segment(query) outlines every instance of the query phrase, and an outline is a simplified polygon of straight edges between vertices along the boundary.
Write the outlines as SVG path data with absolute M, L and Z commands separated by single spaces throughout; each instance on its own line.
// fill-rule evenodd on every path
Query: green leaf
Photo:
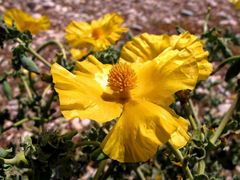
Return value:
M 34 63 L 36 62 L 34 62 L 28 57 L 24 55 L 22 55 L 21 57 L 20 55 L 20 60 L 23 67 L 31 72 L 39 73 L 40 72 L 36 64 Z
M 4 93 L 8 99 L 9 100 L 13 99 L 12 98 L 12 89 L 9 83 L 5 80 L 4 82 L 3 80 L 3 91 Z
M 228 81 L 238 75 L 240 71 L 240 59 L 236 61 L 230 66 L 230 67 L 227 72 L 225 77 L 225 81 Z
M 0 148 L 0 156 L 1 158 L 5 158 L 8 154 L 12 153 L 12 148 L 8 149 L 6 149 Z

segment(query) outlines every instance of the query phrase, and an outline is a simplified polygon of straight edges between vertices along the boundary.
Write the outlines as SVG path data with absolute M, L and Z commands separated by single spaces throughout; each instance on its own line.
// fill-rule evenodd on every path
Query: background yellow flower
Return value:
M 179 50 L 166 49 L 159 57 L 161 61 L 154 60 L 152 61 L 129 63 L 122 63 L 114 65 L 103 64 L 91 55 L 84 61 L 76 63 L 76 69 L 74 74 L 68 71 L 56 63 L 52 66 L 51 71 L 56 90 L 59 96 L 61 110 L 66 119 L 71 119 L 77 117 L 83 119 L 88 118 L 103 123 L 119 117 L 116 124 L 105 138 L 101 145 L 103 152 L 111 158 L 120 162 L 133 162 L 146 161 L 154 155 L 158 147 L 170 140 L 175 147 L 179 148 L 185 145 L 189 139 L 187 132 L 188 126 L 188 122 L 184 119 L 176 115 L 168 106 L 174 101 L 174 93 L 183 89 L 193 89 L 197 81 L 198 75 L 198 70 L 196 62 L 192 56 L 186 57 L 182 57 Z
M 42 30 L 46 30 L 49 28 L 50 24 L 48 17 L 44 16 L 39 17 L 41 18 L 35 18 L 28 14 L 18 9 L 10 9 L 5 12 L 3 16 L 5 22 L 8 26 L 12 26 L 14 21 L 18 30 L 22 32 L 27 30 L 31 32 L 32 34 L 36 34 L 40 32 Z
M 115 13 L 110 13 L 112 14 L 107 14 L 101 18 L 97 20 L 94 20 L 89 24 L 85 22 L 80 22 L 72 21 L 66 28 L 66 34 L 65 36 L 70 45 L 77 48 L 87 48 L 92 49 L 95 51 L 103 50 L 107 48 L 109 46 L 115 44 L 116 41 L 120 39 L 122 33 L 127 32 L 128 29 L 126 28 L 121 27 L 123 22 L 123 18 L 119 15 Z

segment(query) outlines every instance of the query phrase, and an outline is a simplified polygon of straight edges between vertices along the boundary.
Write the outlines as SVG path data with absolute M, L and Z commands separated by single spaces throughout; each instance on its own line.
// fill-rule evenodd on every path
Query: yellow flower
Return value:
M 197 36 L 191 35 L 188 31 L 179 35 L 174 35 L 170 36 L 166 35 L 153 35 L 145 33 L 139 36 L 134 38 L 130 41 L 126 43 L 122 50 L 121 59 L 126 61 L 133 62 L 143 62 L 157 58 L 160 53 L 164 51 L 167 48 L 171 47 L 174 49 L 181 50 L 181 56 L 189 56 L 189 53 L 195 58 L 198 66 L 199 71 L 199 75 L 198 80 L 204 80 L 208 78 L 212 71 L 212 65 L 208 62 L 207 58 L 209 53 L 203 49 L 203 42 L 198 39 Z
M 14 21 L 18 30 L 22 32 L 27 30 L 31 32 L 32 34 L 36 34 L 40 32 L 42 30 L 46 30 L 49 28 L 50 24 L 48 17 L 44 16 L 42 16 L 39 18 L 35 18 L 28 14 L 18 9 L 10 9 L 5 12 L 3 17 L 5 22 L 8 26 L 12 26 Z
M 80 60 L 81 59 L 88 54 L 88 50 L 86 49 L 80 49 L 82 50 L 73 48 L 70 50 L 71 55 L 73 60 Z
M 235 7 L 235 8 L 240 9 L 240 0 L 229 0 L 229 2 L 233 4 Z
M 80 22 L 72 21 L 66 28 L 66 34 L 65 36 L 70 45 L 77 48 L 87 48 L 92 49 L 95 51 L 103 50 L 107 48 L 109 46 L 115 44 L 116 41 L 120 39 L 121 35 L 129 29 L 125 28 L 121 27 L 121 26 L 123 22 L 123 18 L 119 15 L 115 13 L 110 13 L 112 14 L 107 14 L 101 18 L 93 21 L 89 24 L 85 22 Z
M 77 117 L 83 119 L 88 118 L 96 121 L 102 123 L 118 118 L 116 123 L 104 140 L 101 144 L 104 153 L 112 159 L 122 162 L 142 162 L 146 161 L 156 153 L 158 147 L 169 141 L 176 147 L 179 148 L 185 145 L 189 139 L 187 132 L 188 122 L 184 119 L 176 115 L 168 106 L 174 102 L 174 93 L 180 90 L 187 89 L 193 89 L 197 81 L 198 75 L 198 69 L 195 60 L 191 55 L 182 57 L 182 51 L 174 49 L 167 48 L 158 57 L 162 61 L 155 60 L 138 63 L 140 62 L 128 63 L 122 62 L 116 65 L 102 64 L 93 55 L 88 56 L 86 60 L 76 63 L 76 70 L 72 73 L 56 63 L 52 65 L 51 71 L 56 90 L 59 96 L 60 102 L 60 109 L 66 119 L 71 119 Z

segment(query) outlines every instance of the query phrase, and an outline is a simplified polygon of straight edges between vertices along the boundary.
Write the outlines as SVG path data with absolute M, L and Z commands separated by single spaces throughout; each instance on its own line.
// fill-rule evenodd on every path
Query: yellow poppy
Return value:
M 157 56 L 162 61 L 155 60 L 143 62 L 125 63 L 120 63 L 115 65 L 103 64 L 97 60 L 94 56 L 90 55 L 84 61 L 76 63 L 76 70 L 72 73 L 56 63 L 52 65 L 51 71 L 56 90 L 59 96 L 61 111 L 66 119 L 71 119 L 77 117 L 83 119 L 88 118 L 103 123 L 114 119 L 118 119 L 116 123 L 105 138 L 101 145 L 102 151 L 111 158 L 120 162 L 142 162 L 146 161 L 154 155 L 158 147 L 170 140 L 175 147 L 179 148 L 185 145 L 189 139 L 187 132 L 188 122 L 184 119 L 176 115 L 168 106 L 174 101 L 174 93 L 180 90 L 187 89 L 193 89 L 197 81 L 198 75 L 198 68 L 194 58 L 191 55 L 182 57 L 182 51 L 168 48 Z
M 39 18 L 35 18 L 28 14 L 18 9 L 10 9 L 6 11 L 3 16 L 5 22 L 8 26 L 12 26 L 14 21 L 18 30 L 22 32 L 27 30 L 31 32 L 32 34 L 36 34 L 40 32 L 42 30 L 46 30 L 49 28 L 50 24 L 48 17 L 44 16 L 42 16 Z
M 240 9 L 240 0 L 229 0 L 229 2 L 233 4 L 235 7 L 235 8 Z
M 92 49 L 95 51 L 103 50 L 107 48 L 109 46 L 115 44 L 116 41 L 120 39 L 121 35 L 129 29 L 121 27 L 123 22 L 123 18 L 119 15 L 115 13 L 110 13 L 112 14 L 107 14 L 101 18 L 97 20 L 91 21 L 91 23 L 89 24 L 85 22 L 80 22 L 72 21 L 66 28 L 66 34 L 65 36 L 70 45 L 77 48 L 87 48 Z
M 70 52 L 73 60 L 80 60 L 81 59 L 88 54 L 88 50 L 86 49 L 80 49 L 82 50 L 73 48 L 69 50 L 71 51 Z
M 204 80 L 208 78 L 212 71 L 212 65 L 208 62 L 207 58 L 209 53 L 203 49 L 203 42 L 196 37 L 198 36 L 191 35 L 188 31 L 179 35 L 174 35 L 170 36 L 166 35 L 153 35 L 145 33 L 139 36 L 134 38 L 130 41 L 126 43 L 122 50 L 121 55 L 121 59 L 126 61 L 133 62 L 143 62 L 157 58 L 160 53 L 167 48 L 171 47 L 174 49 L 181 50 L 182 56 L 189 56 L 189 53 L 195 58 L 198 66 L 199 71 L 199 75 L 198 80 Z

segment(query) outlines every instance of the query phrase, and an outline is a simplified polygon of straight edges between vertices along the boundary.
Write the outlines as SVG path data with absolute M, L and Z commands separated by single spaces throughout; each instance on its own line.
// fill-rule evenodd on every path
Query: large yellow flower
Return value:
M 101 18 L 93 21 L 89 24 L 85 22 L 80 22 L 72 21 L 66 28 L 66 38 L 70 45 L 77 48 L 88 48 L 97 51 L 106 49 L 109 46 L 115 44 L 116 41 L 120 39 L 122 33 L 126 32 L 129 29 L 121 27 L 123 22 L 123 18 L 119 15 L 115 13 L 110 13 L 112 14 L 107 14 Z
M 49 28 L 50 24 L 48 17 L 44 16 L 42 16 L 39 18 L 35 18 L 28 14 L 18 9 L 10 9 L 5 12 L 3 17 L 5 22 L 8 26 L 12 26 L 14 21 L 18 30 L 22 32 L 27 30 L 31 32 L 32 34 L 36 34 L 40 32 L 42 30 L 46 30 Z
M 229 2 L 233 4 L 235 7 L 235 8 L 240 9 L 240 0 L 229 0 Z
M 154 35 L 145 33 L 139 36 L 134 38 L 130 41 L 126 43 L 122 50 L 121 59 L 126 61 L 133 62 L 143 62 L 154 59 L 162 52 L 167 48 L 172 47 L 173 49 L 182 50 L 182 56 L 189 56 L 189 52 L 193 56 L 197 63 L 199 71 L 199 75 L 198 80 L 204 80 L 208 78 L 212 71 L 212 65 L 208 62 L 207 58 L 209 53 L 203 49 L 203 42 L 197 38 L 199 37 L 193 35 L 188 32 L 186 32 L 179 35 L 174 35 L 170 36 L 166 35 Z
M 59 95 L 61 111 L 66 119 L 71 119 L 77 117 L 83 119 L 88 118 L 96 121 L 102 123 L 118 118 L 116 123 L 104 140 L 101 145 L 103 152 L 111 158 L 120 162 L 135 162 L 146 161 L 154 155 L 158 147 L 169 141 L 177 148 L 184 146 L 190 138 L 187 133 L 188 123 L 185 119 L 176 115 L 168 106 L 174 102 L 174 93 L 180 90 L 189 89 L 193 89 L 197 81 L 198 75 L 198 68 L 194 58 L 191 54 L 183 56 L 184 51 L 170 48 L 166 48 L 164 51 L 156 56 L 155 60 L 150 61 L 129 63 L 125 62 L 114 65 L 103 64 L 94 57 L 90 55 L 86 60 L 76 63 L 76 70 L 72 73 L 56 63 L 52 65 L 51 71 L 55 85 L 55 89 Z

